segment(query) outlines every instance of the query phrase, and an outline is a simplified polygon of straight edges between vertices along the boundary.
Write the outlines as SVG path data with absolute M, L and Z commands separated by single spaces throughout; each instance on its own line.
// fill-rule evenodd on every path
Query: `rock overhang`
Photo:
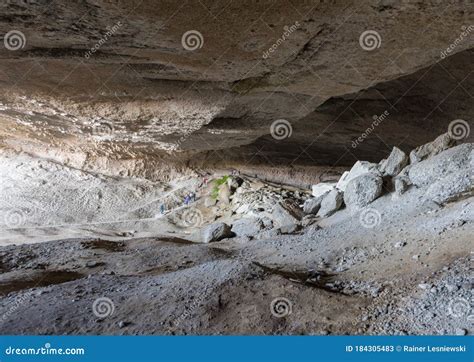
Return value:
M 15 31 L 23 35 L 18 49 L 0 48 L 0 80 L 5 91 L 0 100 L 0 136 L 3 146 L 38 154 L 54 154 L 63 161 L 78 153 L 90 164 L 101 157 L 122 160 L 133 158 L 148 161 L 157 159 L 169 162 L 297 164 L 349 165 L 359 158 L 377 161 L 394 145 L 407 150 L 445 131 L 453 119 L 472 119 L 472 108 L 468 106 L 473 91 L 472 54 L 474 39 L 469 29 L 473 19 L 472 5 L 466 2 L 434 3 L 386 3 L 252 2 L 245 7 L 238 4 L 177 3 L 165 1 L 144 1 L 138 6 L 125 1 L 69 4 L 61 1 L 37 1 L 11 1 L 2 5 L 3 17 L 0 26 L 5 42 L 8 32 Z M 274 137 L 271 126 L 278 120 L 287 121 L 287 137 Z M 372 134 L 367 134 L 377 117 L 386 112 L 388 116 Z M 353 141 L 364 135 L 363 141 L 352 147 Z

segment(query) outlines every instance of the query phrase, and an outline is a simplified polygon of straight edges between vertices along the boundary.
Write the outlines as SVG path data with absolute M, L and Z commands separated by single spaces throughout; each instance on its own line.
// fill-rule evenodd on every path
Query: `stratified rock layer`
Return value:
M 0 81 L 4 91 L 0 96 L 0 145 L 58 161 L 77 168 L 124 176 L 167 177 L 175 169 L 181 171 L 190 165 L 250 167 L 254 165 L 352 165 L 355 158 L 373 161 L 381 159 L 388 147 L 396 146 L 406 152 L 448 130 L 449 123 L 455 119 L 472 120 L 472 107 L 465 107 L 473 90 L 472 36 L 463 36 L 447 54 L 446 50 L 472 23 L 472 3 L 449 1 L 441 4 L 422 1 L 381 3 L 260 1 L 247 4 L 161 1 L 69 2 L 58 0 L 13 1 L 1 3 L 0 33 L 5 37 L 11 30 L 25 35 L 17 51 L 0 46 Z M 197 43 L 190 44 L 182 37 L 190 31 Z M 371 34 L 372 44 L 363 40 Z

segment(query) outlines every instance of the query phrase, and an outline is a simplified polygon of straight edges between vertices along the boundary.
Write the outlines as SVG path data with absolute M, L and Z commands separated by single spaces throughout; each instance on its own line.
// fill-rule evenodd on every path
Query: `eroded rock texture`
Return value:
M 379 160 L 395 145 L 406 152 L 446 131 L 453 119 L 472 119 L 474 20 L 472 3 L 465 1 L 432 2 L 428 1 L 349 1 L 330 3 L 315 1 L 249 1 L 245 3 L 229 1 L 112 1 L 10 0 L 1 2 L 0 32 L 5 40 L 12 30 L 21 32 L 19 50 L 0 47 L 0 141 L 3 146 L 54 159 L 76 167 L 109 173 L 160 177 L 177 168 L 183 169 L 191 162 L 197 165 L 239 165 L 243 168 L 255 165 L 352 165 L 356 159 Z M 272 135 L 271 125 L 277 120 L 288 121 L 282 134 Z M 354 143 L 382 115 L 375 132 Z M 190 30 L 196 37 L 187 43 L 181 39 Z M 369 31 L 371 36 L 361 43 L 361 36 Z

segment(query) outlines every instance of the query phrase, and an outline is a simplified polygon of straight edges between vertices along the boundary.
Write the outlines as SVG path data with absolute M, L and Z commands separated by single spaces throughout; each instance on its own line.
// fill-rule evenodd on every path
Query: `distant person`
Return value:
M 165 213 L 165 209 L 166 209 L 164 204 L 161 204 L 160 209 L 161 214 L 164 214 Z
M 187 205 L 189 204 L 190 200 L 189 195 L 186 195 L 185 199 L 184 200 L 184 204 Z

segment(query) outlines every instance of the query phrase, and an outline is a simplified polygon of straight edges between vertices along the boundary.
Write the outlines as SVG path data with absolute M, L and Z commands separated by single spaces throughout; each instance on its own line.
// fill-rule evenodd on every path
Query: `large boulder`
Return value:
M 209 225 L 202 230 L 202 242 L 207 243 L 221 240 L 225 238 L 233 237 L 234 235 L 232 231 L 230 226 L 222 222 L 217 222 L 219 223 L 214 223 Z
M 449 133 L 446 133 L 439 136 L 433 141 L 426 144 L 418 147 L 410 152 L 410 162 L 413 164 L 421 161 L 430 157 L 434 156 L 451 147 L 455 145 L 455 140 L 451 137 Z
M 394 147 L 388 158 L 382 162 L 380 170 L 384 175 L 389 176 L 394 176 L 398 175 L 407 164 L 408 162 L 408 157 L 405 152 L 396 147 Z
M 320 208 L 323 199 L 326 194 L 326 192 L 324 195 L 317 197 L 308 199 L 304 202 L 303 209 L 304 213 L 307 214 L 317 214 Z
M 331 215 L 338 210 L 339 210 L 343 203 L 343 193 L 336 189 L 334 189 L 324 196 L 323 200 L 322 200 L 320 208 L 317 215 L 321 217 L 327 217 Z
M 297 203 L 291 200 L 284 200 L 275 205 L 272 212 L 271 216 L 273 220 L 277 225 L 282 226 L 299 223 L 304 215 L 304 213 L 298 205 Z
M 473 169 L 471 168 L 459 173 L 453 173 L 435 182 L 429 186 L 425 194 L 425 197 L 439 204 L 443 204 L 450 201 L 455 201 L 467 197 L 474 196 L 474 185 L 472 173 Z
M 325 183 L 324 182 L 314 185 L 312 185 L 312 195 L 317 198 L 324 195 L 330 191 L 335 188 L 336 183 Z
M 218 199 L 210 197 L 206 197 L 204 200 L 204 206 L 209 208 L 210 207 L 214 206 L 215 204 L 216 206 L 217 200 Z
M 245 217 L 239 220 L 238 220 L 232 224 L 232 228 L 231 230 L 236 236 L 241 237 L 255 237 L 265 227 L 260 219 L 253 217 Z
M 350 181 L 347 186 L 344 195 L 344 201 L 348 207 L 356 207 L 360 208 L 366 206 L 374 200 L 381 195 L 382 191 L 383 181 L 381 177 L 375 174 L 371 173 L 366 173 L 359 176 Z
M 223 184 L 219 186 L 218 197 L 219 202 L 223 203 L 224 204 L 228 204 L 230 203 L 230 199 L 231 193 L 230 186 L 226 183 Z
M 350 171 L 344 171 L 343 173 L 336 184 L 336 188 L 340 190 L 343 190 L 347 184 L 347 179 L 349 176 Z
M 373 173 L 377 175 L 381 175 L 378 164 L 365 161 L 357 161 L 353 166 L 349 172 L 346 171 L 341 177 L 336 185 L 336 188 L 344 192 L 347 186 L 350 181 L 359 176 L 366 173 Z
M 463 144 L 449 149 L 437 155 L 420 162 L 410 165 L 408 175 L 411 182 L 418 187 L 429 186 L 435 182 L 444 178 L 448 175 L 455 173 L 457 174 L 461 174 L 470 169 L 472 171 L 470 163 L 471 155 L 473 148 L 473 144 Z

